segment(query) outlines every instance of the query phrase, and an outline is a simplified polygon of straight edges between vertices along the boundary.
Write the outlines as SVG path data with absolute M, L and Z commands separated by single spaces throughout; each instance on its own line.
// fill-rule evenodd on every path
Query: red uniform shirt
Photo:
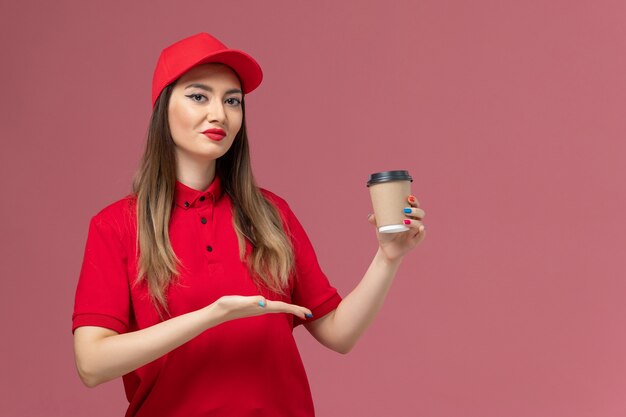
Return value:
M 272 313 L 258 316 L 232 320 L 211 328 L 160 358 L 123 376 L 126 395 L 130 403 L 125 416 L 147 417 L 242 416 L 273 416 L 314 417 L 314 408 L 306 373 L 293 336 L 293 328 L 304 322 L 293 314 Z M 232 225 L 231 198 L 222 191 L 218 175 L 205 191 L 195 190 L 177 181 L 169 231 L 171 246 L 187 268 L 180 268 L 182 286 L 171 286 L 168 292 L 169 307 L 173 317 L 205 307 L 224 295 L 262 295 L 271 300 L 278 300 L 308 307 L 314 316 L 310 321 L 323 317 L 338 306 L 342 298 L 321 270 L 311 243 L 301 225 L 285 200 L 270 191 L 260 188 L 263 195 L 275 204 L 291 231 L 287 233 L 294 245 L 297 269 L 286 296 L 267 291 L 259 293 L 239 255 L 237 238 Z M 136 331 L 159 323 L 158 314 L 150 302 L 145 281 L 140 286 L 132 287 L 137 273 L 135 197 L 130 195 L 107 206 L 91 218 L 82 266 L 76 291 L 72 330 L 84 325 L 105 327 L 120 333 Z M 251 249 L 250 243 L 246 241 L 248 254 Z

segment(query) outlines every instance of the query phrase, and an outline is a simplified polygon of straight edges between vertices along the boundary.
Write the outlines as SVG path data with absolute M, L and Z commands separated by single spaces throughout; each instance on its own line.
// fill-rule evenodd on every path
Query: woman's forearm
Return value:
M 364 332 L 369 326 L 381 308 L 392 283 L 394 277 L 401 263 L 401 259 L 393 262 L 387 262 L 379 250 L 376 254 L 368 269 L 359 284 L 349 295 L 344 298 L 335 311 L 333 319 L 333 333 L 337 339 L 337 345 L 341 346 L 341 350 L 344 354 L 350 351 Z
M 132 332 L 114 335 L 105 337 L 88 344 L 83 343 L 79 348 L 83 350 L 80 354 L 81 360 L 78 365 L 81 378 L 87 386 L 92 387 L 121 376 L 155 360 L 190 340 L 209 328 L 214 327 L 224 322 L 224 313 L 216 307 L 215 303 L 201 309 L 172 318 L 147 328 Z

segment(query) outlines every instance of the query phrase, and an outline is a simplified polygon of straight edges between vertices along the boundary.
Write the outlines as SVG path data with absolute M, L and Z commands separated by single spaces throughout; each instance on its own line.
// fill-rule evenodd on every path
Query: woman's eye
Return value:
M 236 102 L 234 103 L 231 102 L 231 104 L 237 105 L 237 106 L 241 104 L 241 100 L 240 100 L 237 98 L 229 98 L 228 101 L 234 100 Z
M 200 94 L 191 94 L 186 96 L 192 99 L 192 101 L 198 101 L 196 102 L 200 101 L 195 99 L 196 97 L 200 97 L 207 98 L 204 95 Z

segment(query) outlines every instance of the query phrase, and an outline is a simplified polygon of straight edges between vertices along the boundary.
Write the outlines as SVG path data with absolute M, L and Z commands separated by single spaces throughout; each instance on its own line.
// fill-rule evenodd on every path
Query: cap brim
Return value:
M 255 59 L 246 53 L 240 50 L 228 49 L 229 50 L 220 51 L 202 59 L 190 67 L 191 68 L 202 64 L 214 62 L 222 63 L 231 67 L 238 75 L 242 84 L 242 91 L 246 94 L 257 88 L 261 83 L 263 76 L 262 69 Z

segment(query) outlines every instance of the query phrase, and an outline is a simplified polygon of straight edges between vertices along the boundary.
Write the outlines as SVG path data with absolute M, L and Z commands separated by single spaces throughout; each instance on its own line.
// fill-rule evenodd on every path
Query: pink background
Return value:
M 121 378 L 89 390 L 81 384 L 74 367 L 71 328 L 73 302 L 90 216 L 127 193 L 144 145 L 150 110 L 150 82 L 159 51 L 173 41 L 206 30 L 232 47 L 245 50 L 258 60 L 266 74 L 262 85 L 246 99 L 254 171 L 260 185 L 286 198 L 306 228 L 325 272 L 344 297 L 359 283 L 376 250 L 375 232 L 365 219 L 371 207 L 365 181 L 371 171 L 407 168 L 414 177 L 413 190 L 426 212 L 427 238 L 405 259 L 379 316 L 350 354 L 344 356 L 325 349 L 302 328 L 294 331 L 309 375 L 318 416 L 529 417 L 626 416 L 625 190 L 626 135 L 626 3 L 620 0 L 556 1 L 263 1 L 3 2 L 0 12 L 2 149 L 2 334 L 0 416 L 122 416 L 126 407 Z

